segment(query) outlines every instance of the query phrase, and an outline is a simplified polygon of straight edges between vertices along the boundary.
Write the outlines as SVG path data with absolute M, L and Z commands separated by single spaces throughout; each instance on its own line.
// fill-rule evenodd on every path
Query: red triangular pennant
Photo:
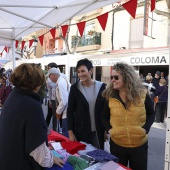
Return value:
M 155 1 L 157 0 L 151 0 L 151 13 L 155 8 Z
M 104 32 L 105 30 L 105 29 L 108 17 L 108 12 L 106 13 L 101 15 L 97 17 L 98 20 Z
M 15 48 L 19 47 L 18 46 L 19 41 L 17 40 L 16 39 Z
M 68 28 L 68 25 L 65 25 L 61 26 L 63 37 L 65 38 Z
M 137 6 L 137 0 L 131 0 L 122 5 L 133 18 L 135 18 Z
M 30 40 L 29 41 L 29 49 L 31 47 L 34 41 L 34 39 Z
M 43 45 L 44 35 L 41 35 L 39 38 L 39 40 L 42 47 Z
M 50 30 L 51 36 L 52 34 L 53 39 L 55 39 L 55 36 L 56 30 L 57 29 L 53 28 Z
M 23 50 L 25 43 L 25 41 L 22 41 L 21 46 L 21 52 Z
M 8 52 L 8 47 L 5 46 L 4 50 L 5 50 L 7 54 Z
M 82 37 L 84 30 L 86 22 L 87 21 L 82 21 L 84 22 L 77 23 L 77 26 L 81 37 Z

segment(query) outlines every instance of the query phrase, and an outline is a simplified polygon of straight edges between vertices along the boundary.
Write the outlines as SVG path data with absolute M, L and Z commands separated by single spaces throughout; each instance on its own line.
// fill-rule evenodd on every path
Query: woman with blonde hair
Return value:
M 125 63 L 119 62 L 121 63 L 116 63 L 113 67 L 111 78 L 111 82 L 109 86 L 103 91 L 103 96 L 106 100 L 103 113 L 102 114 L 102 121 L 105 128 L 109 133 L 111 138 L 110 143 L 110 152 L 114 155 L 118 157 L 120 163 L 126 166 L 129 164 L 130 168 L 134 170 L 147 170 L 147 154 L 148 142 L 147 135 L 154 120 L 154 111 L 152 101 L 148 94 L 139 77 L 135 71 L 134 68 Z
M 3 170 L 7 169 L 30 170 L 40 170 L 44 167 L 51 167 L 54 163 L 62 166 L 63 162 L 60 158 L 54 157 L 50 151 L 47 146 L 47 130 L 46 123 L 44 119 L 43 110 L 42 110 L 40 97 L 37 93 L 42 84 L 45 82 L 45 76 L 43 71 L 38 65 L 34 64 L 29 64 L 25 63 L 15 68 L 10 77 L 10 82 L 15 86 L 13 90 L 6 100 L 1 113 L 0 120 L 0 169 Z
M 168 93 L 168 89 L 167 84 L 165 79 L 160 79 L 159 83 L 159 87 L 156 90 L 154 94 L 154 96 L 158 96 L 158 102 L 156 103 L 155 110 L 156 113 L 155 122 L 159 123 L 161 123 L 159 122 L 164 123 L 164 118 L 167 111 L 167 107 Z

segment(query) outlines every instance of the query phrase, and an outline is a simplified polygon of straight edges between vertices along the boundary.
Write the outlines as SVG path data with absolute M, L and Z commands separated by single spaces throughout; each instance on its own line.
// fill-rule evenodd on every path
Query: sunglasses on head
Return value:
M 111 76 L 110 78 L 112 81 L 113 77 L 116 81 L 117 80 L 119 79 L 118 75 L 113 75 L 115 76 Z

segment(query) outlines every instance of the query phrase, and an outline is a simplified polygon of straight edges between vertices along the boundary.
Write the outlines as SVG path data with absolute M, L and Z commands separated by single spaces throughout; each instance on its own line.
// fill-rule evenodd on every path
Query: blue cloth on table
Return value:
M 63 159 L 63 156 L 59 154 L 59 153 L 54 150 L 50 151 L 52 152 L 53 156 L 58 157 L 62 159 Z
M 93 151 L 91 151 L 86 154 L 94 158 L 96 162 L 100 162 L 109 161 L 113 160 L 115 162 L 119 162 L 119 159 L 115 156 L 103 150 L 99 149 Z
M 72 166 L 67 162 L 63 165 L 63 167 L 62 168 L 57 165 L 54 165 L 50 168 L 45 168 L 45 170 L 74 170 Z

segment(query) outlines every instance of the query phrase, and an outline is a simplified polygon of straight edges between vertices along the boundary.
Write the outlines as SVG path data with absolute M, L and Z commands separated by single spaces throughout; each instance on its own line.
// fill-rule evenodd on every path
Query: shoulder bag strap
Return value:
M 158 96 L 158 100 L 160 98 L 165 91 L 166 87 L 166 85 L 164 89 L 164 90 L 160 96 Z

